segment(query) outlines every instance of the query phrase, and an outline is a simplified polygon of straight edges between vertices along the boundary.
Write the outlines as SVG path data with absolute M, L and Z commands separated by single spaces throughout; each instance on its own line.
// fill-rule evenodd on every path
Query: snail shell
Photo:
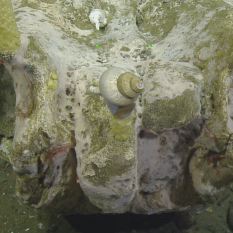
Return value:
M 95 9 L 93 10 L 92 10 L 89 16 L 89 18 L 91 22 L 92 23 L 96 25 L 96 29 L 99 30 L 100 27 L 103 27 L 107 24 L 107 20 L 105 16 L 105 12 L 103 10 L 99 9 Z
M 143 88 L 143 84 L 141 79 L 139 78 L 134 74 L 130 72 L 126 72 L 124 69 L 117 67 L 112 67 L 104 72 L 100 78 L 99 85 L 99 89 L 101 94 L 105 99 L 108 102 L 114 105 L 119 107 L 128 105 L 132 103 L 137 99 L 138 95 L 142 92 Z

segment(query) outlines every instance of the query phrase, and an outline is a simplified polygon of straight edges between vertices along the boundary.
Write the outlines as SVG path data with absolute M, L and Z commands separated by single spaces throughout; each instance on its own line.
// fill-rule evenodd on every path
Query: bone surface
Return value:
M 233 103 L 232 52 L 233 48 L 232 13 L 233 7 L 228 2 L 212 1 L 210 6 L 207 1 L 187 1 L 183 4 L 178 1 L 167 1 L 165 5 L 161 0 L 149 1 L 124 0 L 102 1 L 97 5 L 91 1 L 43 1 L 29 2 L 14 0 L 12 2 L 21 43 L 19 51 L 7 56 L 0 52 L 1 63 L 0 98 L 5 104 L 1 108 L 1 118 L 15 123 L 0 125 L 0 135 L 4 135 L 0 145 L 0 157 L 11 162 L 17 175 L 16 194 L 20 201 L 33 207 L 64 214 L 122 213 L 126 212 L 149 214 L 183 210 L 216 200 L 233 180 L 233 136 Z M 112 113 L 99 89 L 99 79 L 104 72 L 113 67 L 117 67 L 136 76 L 142 81 L 143 91 L 132 104 L 118 108 Z M 96 30 L 88 18 L 93 9 L 104 9 L 108 23 L 103 29 Z M 13 87 L 16 95 L 16 101 L 12 93 Z

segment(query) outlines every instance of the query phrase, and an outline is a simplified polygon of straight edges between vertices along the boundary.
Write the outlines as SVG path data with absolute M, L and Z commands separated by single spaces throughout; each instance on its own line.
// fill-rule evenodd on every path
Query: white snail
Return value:
M 89 16 L 89 18 L 91 22 L 92 23 L 96 25 L 96 29 L 99 30 L 99 27 L 103 27 L 107 24 L 107 20 L 105 16 L 105 12 L 103 10 L 99 9 L 95 9 L 93 10 L 92 10 Z
M 119 118 L 127 117 L 133 110 L 132 105 L 134 103 L 138 96 L 143 90 L 143 83 L 141 79 L 131 72 L 127 72 L 123 69 L 118 67 L 112 67 L 104 72 L 101 76 L 99 82 L 99 87 L 95 87 L 91 86 L 89 89 L 90 92 L 94 94 L 101 94 L 104 98 L 112 114 L 115 114 L 117 110 L 121 110 L 122 113 L 122 106 L 126 106 L 125 111 L 125 115 Z

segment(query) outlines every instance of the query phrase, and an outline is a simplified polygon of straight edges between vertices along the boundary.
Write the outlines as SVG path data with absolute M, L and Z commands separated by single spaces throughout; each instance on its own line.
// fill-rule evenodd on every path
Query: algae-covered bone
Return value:
M 8 56 L 14 53 L 19 50 L 20 44 L 20 35 L 18 30 L 17 27 L 11 3 L 11 0 L 6 0 L 1 2 L 0 13 L 0 23 L 1 27 L 0 32 L 0 54 L 3 56 Z
M 88 17 L 95 5 L 89 0 L 69 2 L 63 0 L 16 4 L 17 23 L 22 39 L 20 51 L 3 63 L 14 79 L 17 111 L 21 111 L 30 89 L 24 76 L 28 75 L 33 84 L 33 100 L 34 106 L 30 114 L 21 120 L 17 116 L 10 160 L 17 174 L 17 195 L 22 202 L 34 207 L 64 214 L 79 213 L 119 213 L 128 212 L 149 214 L 181 210 L 205 203 L 205 199 L 198 186 L 204 187 L 214 199 L 225 189 L 226 182 L 232 179 L 231 155 L 233 122 L 231 117 L 232 101 L 228 101 L 227 94 L 229 90 L 220 80 L 229 81 L 232 70 L 232 21 L 231 17 L 232 9 L 219 1 L 210 5 L 203 1 L 188 1 L 184 4 L 176 4 L 176 0 L 163 5 L 160 0 L 146 2 L 141 4 L 136 1 L 113 0 L 110 4 L 103 0 L 98 8 L 105 9 L 111 19 L 104 30 L 94 30 Z M 118 119 L 106 102 L 104 95 L 97 95 L 97 89 L 91 88 L 93 93 L 89 93 L 88 87 L 92 85 L 96 87 L 102 74 L 112 67 L 119 67 L 125 73 L 132 73 L 143 81 L 143 92 L 139 91 L 138 98 L 127 94 L 131 102 L 127 107 L 115 105 L 120 111 Z M 196 151 L 204 157 L 208 150 L 214 151 L 214 161 L 208 164 L 206 159 L 197 156 Z M 76 141 L 76 148 L 70 148 L 71 136 L 73 130 Z M 186 173 L 191 161 L 193 165 L 191 175 Z M 133 110 L 131 114 L 123 119 L 126 110 Z M 213 133 L 207 135 L 202 123 Z M 201 165 L 210 170 L 201 178 L 201 172 L 206 171 Z M 120 90 L 125 94 L 123 77 Z M 223 158 L 215 158 L 226 150 Z M 209 178 L 213 181 L 210 187 L 207 182 Z M 140 89 L 142 82 L 137 80 Z M 220 177 L 222 168 L 225 172 Z M 191 193 L 190 198 L 184 198 Z M 217 140 L 213 140 L 214 133 Z
M 198 114 L 200 110 L 200 100 L 196 92 L 196 91 L 187 90 L 180 96 L 178 96 L 173 99 L 160 99 L 149 105 L 145 107 L 142 116 L 142 122 L 145 128 L 155 131 L 161 131 L 171 129 L 178 128 L 186 124 Z

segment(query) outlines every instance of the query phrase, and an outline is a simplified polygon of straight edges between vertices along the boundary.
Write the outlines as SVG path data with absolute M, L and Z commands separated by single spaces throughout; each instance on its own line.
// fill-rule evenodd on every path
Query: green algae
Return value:
M 187 90 L 180 96 L 178 96 L 173 99 L 162 99 L 155 102 L 146 106 L 143 112 L 142 122 L 145 128 L 150 130 L 157 131 L 162 131 L 166 129 L 178 128 L 184 125 L 188 122 L 193 118 L 194 118 L 199 109 L 199 102 L 196 96 L 196 91 Z
M 134 149 L 134 133 L 133 128 L 135 120 L 135 114 L 132 113 L 130 116 L 124 119 L 114 119 L 106 105 L 105 101 L 100 99 L 100 95 L 90 95 L 87 99 L 86 105 L 89 109 L 83 110 L 83 114 L 88 120 L 92 128 L 91 141 L 91 147 L 89 152 L 85 153 L 84 162 L 86 165 L 83 175 L 96 186 L 105 186 L 113 177 L 120 176 L 125 173 L 134 168 L 135 164 Z M 127 158 L 128 154 L 132 154 L 133 157 Z M 128 126 L 130 130 L 126 130 Z
M 4 138 L 2 138 L 0 146 L 0 158 L 4 160 L 9 162 L 11 161 L 10 156 L 11 158 L 12 148 L 12 139 Z

